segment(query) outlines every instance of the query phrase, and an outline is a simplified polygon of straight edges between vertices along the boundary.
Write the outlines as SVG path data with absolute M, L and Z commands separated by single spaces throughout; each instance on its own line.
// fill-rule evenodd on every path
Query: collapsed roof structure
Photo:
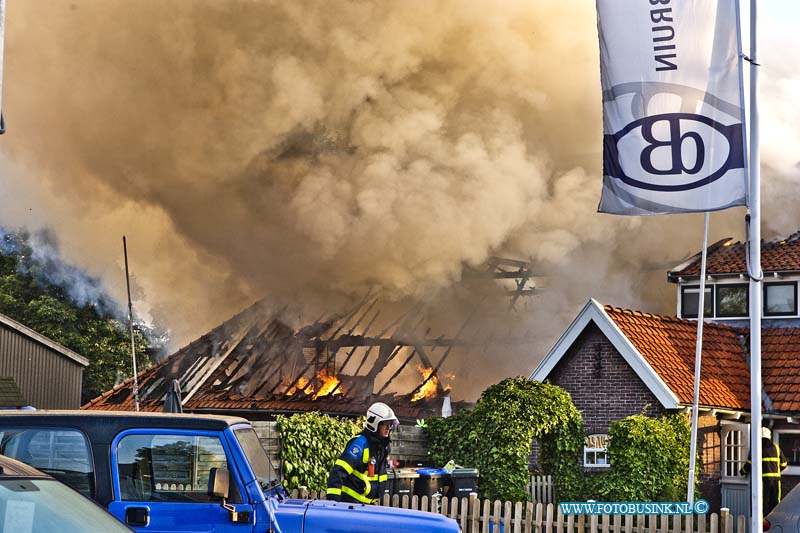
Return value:
M 374 400 L 390 403 L 401 420 L 439 416 L 449 391 L 448 376 L 443 370 L 448 360 L 470 360 L 496 343 L 524 350 L 533 339 L 522 329 L 504 331 L 502 335 L 478 312 L 479 304 L 474 304 L 464 317 L 441 316 L 441 311 L 427 304 L 390 302 L 368 295 L 344 313 L 307 320 L 297 316 L 297 309 L 273 306 L 265 300 L 256 303 L 165 359 L 141 372 L 138 377 L 140 408 L 147 411 L 160 411 L 172 381 L 177 378 L 183 394 L 182 408 L 189 412 L 241 414 L 251 419 L 268 419 L 280 414 L 315 410 L 335 415 L 360 416 Z M 465 279 L 505 280 L 513 284 L 506 291 L 512 311 L 521 299 L 534 294 L 532 270 L 527 262 L 493 258 L 482 268 L 465 271 Z M 83 406 L 95 410 L 134 410 L 133 380 L 129 379 Z

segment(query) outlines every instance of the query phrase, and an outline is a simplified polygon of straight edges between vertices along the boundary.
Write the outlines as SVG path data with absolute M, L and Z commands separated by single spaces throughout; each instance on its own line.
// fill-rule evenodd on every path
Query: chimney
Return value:
M 443 399 L 442 410 L 442 418 L 446 418 L 452 415 L 451 403 L 449 394 L 448 396 L 447 394 Z

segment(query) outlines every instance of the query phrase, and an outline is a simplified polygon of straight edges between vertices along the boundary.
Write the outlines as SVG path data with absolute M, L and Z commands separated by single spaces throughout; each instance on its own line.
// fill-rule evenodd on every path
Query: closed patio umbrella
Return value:
M 181 390 L 179 382 L 177 379 L 173 379 L 165 396 L 163 411 L 173 413 L 182 413 L 183 411 L 182 405 Z

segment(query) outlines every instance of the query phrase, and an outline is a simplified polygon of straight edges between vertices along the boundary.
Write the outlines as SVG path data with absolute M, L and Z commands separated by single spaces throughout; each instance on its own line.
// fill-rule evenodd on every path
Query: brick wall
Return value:
M 594 323 L 590 323 L 573 345 L 550 373 L 549 378 L 552 383 L 561 387 L 569 392 L 575 405 L 581 412 L 587 433 L 606 433 L 611 422 L 635 414 L 645 414 L 654 418 L 662 414 L 664 410 L 657 399 Z

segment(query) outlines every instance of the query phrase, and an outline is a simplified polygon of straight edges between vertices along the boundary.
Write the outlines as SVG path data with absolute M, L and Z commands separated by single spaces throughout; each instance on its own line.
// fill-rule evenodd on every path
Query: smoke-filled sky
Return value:
M 125 300 L 121 237 L 126 234 L 138 308 L 171 329 L 176 346 L 188 342 L 259 298 L 316 302 L 351 297 L 374 285 L 391 297 L 427 298 L 459 279 L 464 265 L 479 265 L 491 254 L 533 261 L 547 289 L 535 301 L 535 323 L 547 348 L 591 295 L 606 303 L 664 313 L 674 312 L 674 287 L 665 284 L 665 270 L 701 247 L 701 216 L 630 218 L 596 214 L 601 183 L 600 144 L 602 132 L 595 4 L 584 0 L 371 2 L 367 1 L 149 0 L 7 0 L 3 105 L 8 131 L 0 140 L 0 225 L 52 228 L 67 259 L 104 280 L 111 293 Z M 797 199 L 800 131 L 800 45 L 782 21 L 798 20 L 793 0 L 762 2 L 761 85 L 764 237 L 800 229 Z M 712 215 L 710 240 L 743 236 L 742 209 Z M 499 376 L 530 373 L 541 353 L 530 359 L 493 366 Z

